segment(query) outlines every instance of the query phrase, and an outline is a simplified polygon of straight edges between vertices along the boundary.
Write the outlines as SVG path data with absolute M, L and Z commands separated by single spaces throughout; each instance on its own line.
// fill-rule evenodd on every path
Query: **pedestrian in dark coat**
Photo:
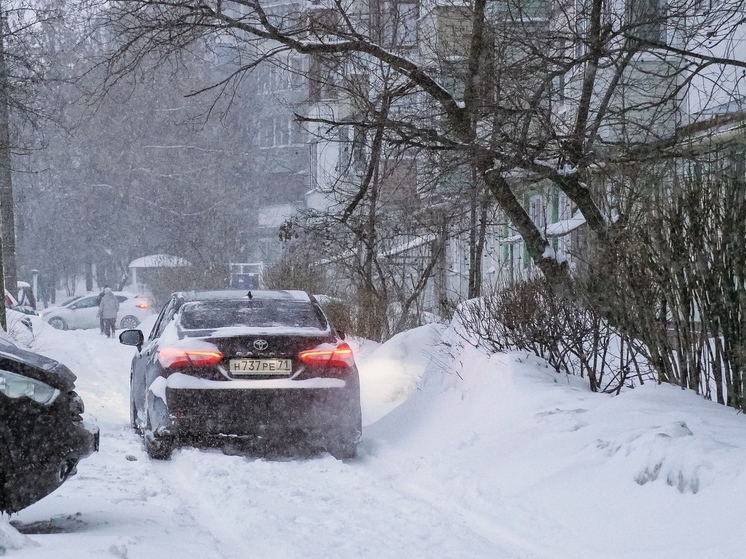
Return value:
M 119 308 L 119 302 L 118 300 L 109 287 L 105 287 L 103 296 L 99 305 L 98 316 L 103 319 L 105 332 L 108 338 L 114 337 L 117 316 Z
M 102 335 L 105 334 L 104 320 L 99 310 L 97 313 L 100 323 L 100 332 Z M 104 291 L 103 288 L 99 294 L 98 294 L 96 302 L 96 306 L 100 308 L 101 301 L 104 295 Z

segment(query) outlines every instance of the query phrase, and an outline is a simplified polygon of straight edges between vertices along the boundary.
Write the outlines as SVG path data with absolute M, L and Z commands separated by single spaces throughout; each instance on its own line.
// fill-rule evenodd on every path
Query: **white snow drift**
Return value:
M 615 396 L 590 393 L 584 380 L 558 375 L 535 358 L 517 354 L 488 356 L 461 344 L 451 330 L 429 325 L 403 334 L 380 346 L 358 344 L 366 425 L 357 460 L 342 463 L 325 454 L 272 457 L 227 455 L 215 450 L 182 449 L 168 462 L 150 462 L 128 424 L 128 369 L 133 350 L 92 331 L 57 331 L 40 324 L 35 349 L 67 364 L 78 376 L 78 388 L 88 407 L 87 415 L 101 427 L 101 452 L 79 464 L 79 474 L 52 495 L 0 524 L 0 549 L 15 559 L 166 558 L 382 558 L 734 559 L 743 557 L 742 520 L 746 513 L 746 417 L 672 386 L 644 385 Z

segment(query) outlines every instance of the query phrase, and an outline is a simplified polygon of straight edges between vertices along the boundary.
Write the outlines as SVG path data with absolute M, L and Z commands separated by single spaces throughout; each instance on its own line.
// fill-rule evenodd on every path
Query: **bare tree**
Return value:
M 226 283 L 227 273 L 221 269 L 247 246 L 247 219 L 238 217 L 256 200 L 256 190 L 252 188 L 251 157 L 248 139 L 254 131 L 242 121 L 211 119 L 205 123 L 205 114 L 219 115 L 226 108 L 206 98 L 191 99 L 186 96 L 215 77 L 209 59 L 224 71 L 223 61 L 204 43 L 196 44 L 169 67 L 148 74 L 153 60 L 143 61 L 143 73 L 127 75 L 101 98 L 89 96 L 103 75 L 86 63 L 101 53 L 107 40 L 107 34 L 85 35 L 77 20 L 49 27 L 43 37 L 44 52 L 55 62 L 53 82 L 36 104 L 48 117 L 31 132 L 44 141 L 16 163 L 21 170 L 16 176 L 19 198 L 19 255 L 25 269 L 39 269 L 46 283 L 66 285 L 75 290 L 76 280 L 84 273 L 87 290 L 92 289 L 94 278 L 100 286 L 120 284 L 130 261 L 147 254 L 166 253 L 182 256 L 208 275 L 212 273 Z M 200 284 L 197 275 L 184 278 L 184 288 Z M 237 87 L 232 98 L 241 99 L 246 89 Z M 204 277 L 202 285 L 215 285 L 214 278 Z
M 42 116 L 38 110 L 35 100 L 41 85 L 46 84 L 46 71 L 50 65 L 39 39 L 43 33 L 45 24 L 58 18 L 60 14 L 61 3 L 54 1 L 41 5 L 35 2 L 22 0 L 10 2 L 5 0 L 0 3 L 0 205 L 2 266 L 0 270 L 0 283 L 8 287 L 11 292 L 15 292 L 18 278 L 16 258 L 16 207 L 13 186 L 13 172 L 17 156 L 26 152 L 31 144 L 25 134 L 27 128 L 36 124 Z M 0 313 L 0 324 L 6 325 L 4 306 Z
M 413 190 L 415 157 L 409 150 L 381 145 L 379 138 L 380 128 L 368 134 L 357 132 L 355 142 L 339 144 L 352 153 L 347 165 L 358 169 L 352 176 L 360 175 L 365 188 L 357 190 L 355 183 L 336 179 L 325 190 L 326 204 L 299 214 L 284 226 L 282 233 L 295 253 L 299 246 L 315 247 L 313 259 L 306 261 L 306 265 L 318 270 L 323 278 L 323 293 L 352 302 L 354 309 L 351 325 L 353 332 L 375 339 L 386 339 L 402 330 L 421 324 L 420 304 L 434 274 L 434 270 L 441 258 L 447 238 L 445 208 L 436 209 L 423 203 Z
M 619 237 L 614 254 L 591 265 L 591 272 L 596 284 L 593 288 L 593 299 L 599 314 L 609 317 L 642 344 L 661 381 L 674 383 L 742 410 L 746 408 L 746 367 L 743 341 L 746 311 L 746 288 L 742 280 L 746 272 L 746 235 L 743 217 L 746 211 L 744 180 L 744 148 L 742 142 L 732 140 L 715 144 L 708 142 L 698 146 L 687 158 L 658 162 L 636 172 L 622 173 L 627 183 L 618 198 L 636 197 L 633 203 L 628 200 L 630 223 L 624 235 Z
M 746 65 L 743 61 L 718 55 L 733 39 L 741 19 L 740 2 L 727 0 L 717 10 L 705 11 L 696 0 L 677 0 L 662 7 L 632 2 L 626 11 L 605 0 L 591 0 L 574 4 L 537 3 L 540 13 L 512 0 L 493 5 L 481 0 L 450 7 L 444 22 L 459 33 L 450 46 L 428 59 L 421 40 L 415 50 L 405 41 L 407 16 L 398 9 L 404 4 L 331 1 L 310 12 L 291 2 L 280 10 L 258 0 L 125 0 L 97 7 L 99 20 L 114 26 L 121 41 L 107 62 L 112 81 L 130 70 L 149 52 L 171 53 L 187 48 L 198 36 L 228 35 L 247 62 L 230 79 L 265 59 L 288 51 L 335 59 L 339 67 L 344 63 L 397 74 L 400 91 L 422 102 L 403 104 L 386 122 L 387 142 L 462 154 L 525 241 L 528 252 L 546 277 L 562 279 L 566 268 L 554 257 L 547 241 L 521 205 L 515 178 L 551 181 L 577 205 L 600 244 L 611 243 L 625 219 L 606 203 L 603 193 L 589 188 L 594 174 L 611 162 L 644 160 L 677 143 L 676 129 L 681 99 L 698 87 L 706 95 L 708 83 Z M 452 89 L 443 84 L 445 60 L 457 60 L 449 76 L 460 85 Z M 378 121 L 371 114 L 363 115 L 358 125 L 374 129 Z M 559 101 L 565 105 L 564 113 L 552 109 Z M 431 37 L 447 42 L 437 30 Z
M 280 6 L 256 0 L 125 0 L 93 6 L 98 21 L 114 27 L 119 42 L 104 62 L 112 83 L 131 71 L 153 51 L 165 56 L 188 49 L 199 37 L 228 37 L 243 65 L 214 84 L 219 88 L 262 62 L 290 52 L 310 57 L 324 72 L 309 72 L 309 79 L 363 106 L 358 111 L 300 115 L 308 123 L 324 124 L 330 131 L 350 125 L 370 137 L 370 155 L 379 148 L 411 150 L 462 162 L 473 174 L 473 184 L 482 185 L 524 241 L 527 252 L 551 284 L 568 282 L 569 271 L 520 200 L 526 184 L 553 184 L 582 212 L 593 241 L 589 306 L 633 337 L 644 340 L 660 378 L 706 392 L 701 377 L 703 355 L 725 370 L 715 386 L 727 385 L 729 402 L 742 406 L 743 384 L 741 305 L 744 292 L 724 287 L 742 277 L 736 252 L 719 252 L 722 232 L 706 230 L 713 244 L 701 248 L 721 272 L 713 277 L 692 272 L 704 263 L 681 256 L 693 247 L 673 242 L 693 224 L 694 216 L 683 203 L 664 204 L 674 191 L 664 189 L 655 195 L 649 181 L 636 180 L 645 173 L 667 183 L 682 175 L 675 165 L 725 123 L 743 121 L 744 59 L 737 51 L 745 17 L 741 0 L 722 0 L 715 10 L 698 0 L 642 1 L 579 0 L 572 3 L 473 0 L 465 3 L 408 4 L 403 2 L 322 1 L 311 10 L 293 2 Z M 344 226 L 375 205 L 377 163 L 361 175 L 342 212 Z M 351 96 L 348 85 L 353 75 L 366 86 Z M 720 287 L 706 292 L 695 288 L 691 278 Z M 694 309 L 707 319 L 700 330 L 693 323 Z M 724 210 L 706 224 L 733 220 Z M 374 228 L 365 239 L 374 242 L 382 230 Z M 411 38 L 412 21 L 418 21 L 419 37 Z M 362 258 L 363 270 L 375 264 L 371 258 Z M 670 160 L 669 173 L 657 173 Z M 460 192 L 468 207 L 471 194 Z M 473 228 L 475 244 L 481 232 Z M 704 304 L 712 295 L 719 302 Z

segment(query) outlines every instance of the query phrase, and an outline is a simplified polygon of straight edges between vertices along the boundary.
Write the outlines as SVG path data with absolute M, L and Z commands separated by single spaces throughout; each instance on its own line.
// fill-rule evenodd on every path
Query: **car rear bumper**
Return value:
M 356 383 L 337 388 L 267 389 L 213 389 L 175 388 L 167 387 L 165 392 L 169 417 L 168 432 L 179 437 L 225 435 L 274 438 L 285 436 L 294 431 L 318 439 L 353 437 L 361 431 L 361 419 L 359 389 Z

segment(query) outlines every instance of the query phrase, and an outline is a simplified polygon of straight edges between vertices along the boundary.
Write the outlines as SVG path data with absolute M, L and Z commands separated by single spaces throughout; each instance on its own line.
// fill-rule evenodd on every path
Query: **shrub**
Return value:
M 627 383 L 642 382 L 653 376 L 642 348 L 634 341 L 616 330 L 584 301 L 582 283 L 576 282 L 559 290 L 543 279 L 532 279 L 505 287 L 479 299 L 468 301 L 459 307 L 457 314 L 471 337 L 492 352 L 528 351 L 546 360 L 556 371 L 587 378 L 592 391 L 617 392 Z

